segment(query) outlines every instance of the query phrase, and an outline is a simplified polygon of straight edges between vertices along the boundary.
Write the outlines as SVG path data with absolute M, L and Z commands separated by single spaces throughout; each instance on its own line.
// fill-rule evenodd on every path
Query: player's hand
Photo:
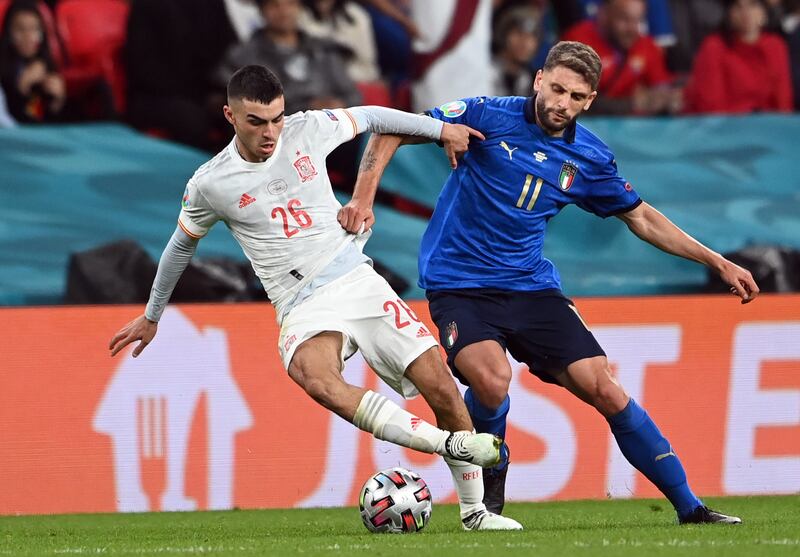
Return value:
M 730 286 L 731 293 L 740 297 L 742 304 L 748 303 L 754 300 L 758 295 L 760 291 L 751 273 L 747 270 L 727 260 L 726 261 L 720 273 L 721 279 Z
M 452 169 L 457 169 L 457 160 L 468 150 L 470 138 L 474 137 L 480 140 L 486 139 L 482 133 L 466 125 L 444 123 L 441 134 L 440 139 L 443 142 L 445 151 L 449 160 Z
M 152 340 L 156 335 L 158 323 L 148 320 L 143 314 L 126 325 L 116 333 L 109 343 L 112 358 L 114 356 L 129 344 L 136 341 L 140 341 L 133 351 L 132 356 L 137 357 Z
M 338 213 L 338 221 L 342 227 L 348 232 L 353 233 L 359 233 L 368 232 L 375 221 L 371 203 L 367 203 L 356 199 L 351 199 Z

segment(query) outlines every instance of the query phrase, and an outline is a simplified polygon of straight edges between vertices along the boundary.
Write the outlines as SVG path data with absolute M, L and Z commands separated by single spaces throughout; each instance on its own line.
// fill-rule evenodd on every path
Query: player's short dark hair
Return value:
M 565 67 L 581 75 L 591 87 L 593 91 L 597 89 L 602 69 L 602 64 L 599 56 L 593 48 L 583 43 L 572 41 L 561 41 L 551 48 L 546 58 L 543 68 L 545 70 L 551 70 L 559 66 Z
M 267 67 L 260 65 L 247 65 L 237 70 L 230 79 L 227 86 L 227 97 L 229 102 L 234 99 L 245 99 L 266 104 L 283 95 L 283 87 L 278 77 Z

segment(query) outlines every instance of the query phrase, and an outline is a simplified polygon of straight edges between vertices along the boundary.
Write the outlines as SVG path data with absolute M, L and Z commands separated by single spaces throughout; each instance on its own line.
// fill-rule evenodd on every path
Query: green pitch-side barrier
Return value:
M 185 182 L 208 155 L 195 150 L 144 136 L 116 123 L 52 127 L 24 127 L 0 131 L 0 305 L 59 303 L 64 293 L 68 255 L 123 238 L 134 238 L 156 259 L 174 229 Z M 605 139 L 615 152 L 620 169 L 646 199 L 703 242 L 722 253 L 756 243 L 800 246 L 800 116 L 765 115 L 733 118 L 632 119 L 586 119 L 586 125 Z M 570 207 L 551 222 L 545 252 L 560 268 L 566 292 L 571 295 L 621 295 L 695 291 L 705 282 L 705 271 L 699 266 L 665 255 L 638 240 L 616 218 L 602 220 Z M 402 147 L 386 172 L 382 187 L 432 206 L 448 172 L 447 161 L 435 145 Z M 416 281 L 416 253 L 426 221 L 383 207 L 376 208 L 377 224 L 367 252 L 415 285 Z M 198 256 L 227 256 L 240 260 L 244 257 L 224 226 L 218 226 L 201 242 Z M 403 295 L 419 298 L 421 291 L 413 286 Z

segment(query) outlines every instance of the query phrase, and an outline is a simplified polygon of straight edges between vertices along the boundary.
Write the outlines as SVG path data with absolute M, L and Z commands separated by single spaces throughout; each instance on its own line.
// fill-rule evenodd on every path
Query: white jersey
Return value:
M 234 140 L 216 156 L 198 169 L 188 183 L 183 199 L 179 225 L 189 236 L 202 238 L 217 220 L 224 221 L 250 261 L 278 314 L 282 316 L 284 308 L 311 279 L 324 268 L 354 239 L 361 250 L 369 234 L 356 236 L 345 231 L 336 219 L 341 206 L 334 196 L 326 168 L 326 158 L 331 151 L 356 135 L 357 125 L 347 110 L 302 111 L 288 116 L 272 156 L 263 163 L 246 162 L 239 154 Z

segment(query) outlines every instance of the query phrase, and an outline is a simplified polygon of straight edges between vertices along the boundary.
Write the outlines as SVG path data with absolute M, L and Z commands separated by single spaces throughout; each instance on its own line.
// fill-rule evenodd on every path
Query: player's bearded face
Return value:
M 242 157 L 251 162 L 262 162 L 272 156 L 277 146 L 278 140 L 284 125 L 284 97 L 280 96 L 267 104 L 247 99 L 233 99 L 224 110 L 226 118 L 233 125 L 236 135 L 236 145 Z
M 537 122 L 549 135 L 561 135 L 565 129 L 573 123 L 584 110 L 588 109 L 596 94 L 581 75 L 567 68 L 559 66 L 551 70 L 538 72 L 534 84 L 534 89 L 537 94 L 535 101 L 535 107 Z

